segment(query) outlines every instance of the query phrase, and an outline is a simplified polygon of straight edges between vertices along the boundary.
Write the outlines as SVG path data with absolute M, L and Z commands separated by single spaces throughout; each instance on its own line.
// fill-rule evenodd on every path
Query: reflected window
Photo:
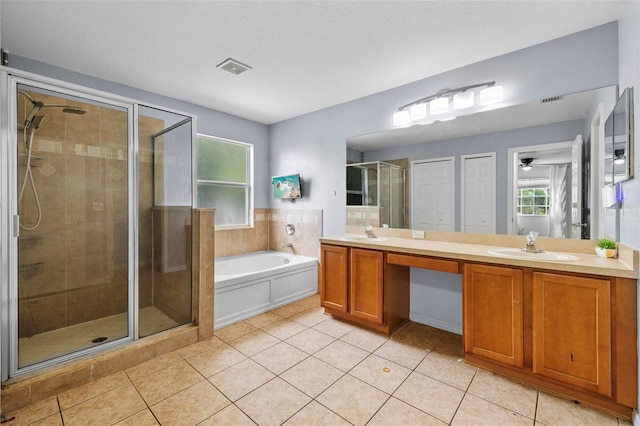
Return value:
M 518 215 L 531 216 L 545 216 L 549 215 L 549 188 L 524 188 L 518 189 L 517 197 L 517 211 Z
M 197 140 L 197 206 L 201 208 L 216 208 L 216 228 L 246 227 L 251 225 L 251 211 L 253 207 L 252 192 L 252 167 L 253 145 L 204 135 L 198 135 Z

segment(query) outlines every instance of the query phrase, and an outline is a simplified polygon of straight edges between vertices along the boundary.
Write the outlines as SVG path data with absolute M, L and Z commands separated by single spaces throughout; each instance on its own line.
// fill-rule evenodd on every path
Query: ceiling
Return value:
M 66 1 L 0 0 L 0 40 L 2 48 L 13 54 L 196 104 L 266 124 L 270 124 L 399 86 L 466 65 L 547 41 L 618 19 L 622 1 L 240 1 Z M 230 57 L 253 68 L 240 75 L 234 75 L 215 67 Z

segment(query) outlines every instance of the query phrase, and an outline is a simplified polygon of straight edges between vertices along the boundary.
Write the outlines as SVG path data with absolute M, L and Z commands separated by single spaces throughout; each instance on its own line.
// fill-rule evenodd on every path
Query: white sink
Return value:
M 345 234 L 340 237 L 340 239 L 344 241 L 361 242 L 378 242 L 387 241 L 387 238 L 383 237 L 369 237 L 365 235 L 349 234 Z
M 497 248 L 493 249 L 489 249 L 487 253 L 500 257 L 520 259 L 543 261 L 574 261 L 579 260 L 579 257 L 563 253 L 549 252 L 544 251 L 535 253 L 527 252 L 522 249 L 514 248 Z

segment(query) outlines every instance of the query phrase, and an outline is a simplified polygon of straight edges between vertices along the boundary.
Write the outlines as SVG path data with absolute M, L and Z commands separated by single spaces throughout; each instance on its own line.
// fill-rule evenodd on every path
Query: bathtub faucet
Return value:
M 293 246 L 293 244 L 289 242 L 287 243 L 283 243 L 281 247 L 282 248 L 292 248 Z

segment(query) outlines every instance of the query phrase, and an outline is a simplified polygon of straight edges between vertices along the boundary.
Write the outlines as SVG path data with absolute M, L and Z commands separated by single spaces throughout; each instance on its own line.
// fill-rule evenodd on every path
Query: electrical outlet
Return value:
M 424 239 L 424 231 L 422 230 L 412 230 L 412 238 L 419 239 Z

